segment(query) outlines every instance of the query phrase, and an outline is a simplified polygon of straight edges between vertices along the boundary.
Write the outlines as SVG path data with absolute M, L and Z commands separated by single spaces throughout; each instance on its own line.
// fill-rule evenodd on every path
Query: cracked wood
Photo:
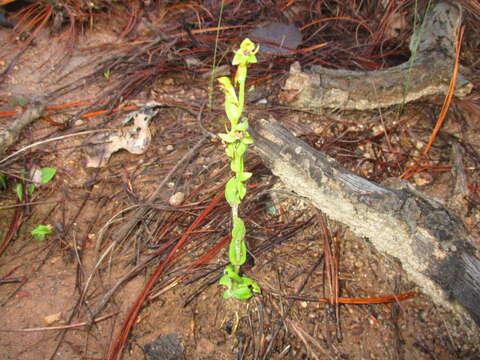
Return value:
M 406 63 L 385 70 L 369 71 L 357 71 L 329 69 L 321 66 L 312 66 L 308 71 L 303 71 L 298 61 L 291 66 L 289 75 L 279 96 L 282 102 L 294 108 L 313 110 L 319 110 L 323 108 L 331 108 L 347 110 L 366 110 L 402 104 L 428 96 L 447 94 L 455 57 L 456 34 L 461 22 L 462 17 L 460 5 L 456 6 L 446 2 L 440 2 L 426 15 L 425 24 L 420 26 L 415 32 L 410 43 L 411 57 Z M 455 95 L 461 97 L 469 94 L 473 86 L 459 71 L 457 78 Z
M 476 255 L 472 240 L 462 221 L 437 200 L 425 196 L 406 183 L 398 183 L 388 187 L 376 184 L 354 174 L 341 166 L 333 159 L 309 146 L 294 136 L 284 127 L 272 119 L 268 120 L 261 119 L 250 131 L 256 150 L 273 173 L 281 179 L 289 189 L 309 200 L 329 217 L 346 225 L 358 236 L 368 237 L 378 250 L 399 259 L 408 274 L 433 300 L 462 315 L 464 319 L 472 320 L 480 326 L 480 308 L 477 303 L 480 296 L 480 261 Z

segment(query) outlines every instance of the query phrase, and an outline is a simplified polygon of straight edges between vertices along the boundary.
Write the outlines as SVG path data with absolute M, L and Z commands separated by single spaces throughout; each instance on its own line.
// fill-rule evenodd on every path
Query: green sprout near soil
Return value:
M 52 233 L 53 229 L 51 225 L 46 225 L 38 224 L 31 232 L 31 234 L 37 241 L 41 242 L 45 240 L 46 236 Z M 54 168 L 45 167 L 38 170 L 39 172 L 39 176 L 38 183 L 45 185 L 51 181 L 55 175 L 57 170 Z M 24 195 L 24 187 L 23 183 L 16 183 L 13 187 L 14 192 L 16 193 L 17 197 L 20 201 L 23 201 Z M 0 173 L 0 190 L 7 190 L 7 179 L 6 174 Z M 28 185 L 27 190 L 28 195 L 32 195 L 36 187 L 33 183 Z M 25 179 L 27 177 L 25 169 L 21 173 L 21 177 Z
M 45 237 L 53 232 L 52 226 L 50 225 L 46 225 L 38 224 L 31 232 L 31 234 L 37 241 L 42 242 L 45 240 Z
M 244 156 L 248 147 L 253 141 L 248 132 L 248 118 L 241 117 L 244 109 L 245 85 L 246 81 L 248 64 L 257 62 L 256 55 L 259 49 L 251 40 L 245 39 L 235 53 L 232 64 L 238 66 L 233 85 L 228 77 L 222 77 L 218 79 L 225 95 L 225 111 L 230 124 L 230 128 L 227 133 L 219 134 L 219 136 L 226 145 L 226 155 L 231 158 L 230 166 L 235 175 L 227 183 L 225 189 L 225 197 L 232 210 L 232 221 L 233 225 L 228 253 L 230 264 L 225 267 L 224 274 L 218 282 L 227 288 L 223 295 L 225 299 L 233 297 L 242 300 L 246 300 L 253 296 L 253 292 L 260 293 L 260 287 L 254 280 L 240 275 L 240 267 L 246 262 L 247 252 L 245 239 L 246 229 L 244 222 L 238 215 L 238 209 L 239 205 L 246 194 L 246 187 L 245 183 L 253 174 L 244 170 Z M 235 89 L 238 88 L 238 97 Z
M 52 180 L 56 173 L 56 169 L 52 168 L 44 167 L 39 170 L 40 176 L 39 183 L 43 185 L 48 184 Z M 14 185 L 14 190 L 19 200 L 23 201 L 24 190 L 24 186 L 21 182 Z M 35 184 L 29 184 L 27 188 L 28 195 L 32 195 L 35 189 Z M 27 173 L 23 172 L 21 177 L 25 178 Z M 6 188 L 6 181 L 5 186 Z
M 110 80 L 111 76 L 111 69 L 106 70 L 103 74 L 104 78 L 108 81 Z

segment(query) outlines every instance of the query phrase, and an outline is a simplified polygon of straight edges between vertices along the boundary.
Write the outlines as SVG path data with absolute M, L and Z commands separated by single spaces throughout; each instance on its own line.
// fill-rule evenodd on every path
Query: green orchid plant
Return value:
M 246 229 L 244 222 L 238 215 L 238 209 L 239 205 L 246 194 L 246 182 L 253 174 L 244 170 L 244 156 L 248 147 L 253 141 L 248 132 L 248 120 L 242 114 L 244 109 L 245 87 L 248 64 L 257 62 L 256 54 L 260 48 L 247 38 L 241 44 L 239 49 L 235 51 L 235 55 L 232 64 L 238 66 L 234 79 L 234 86 L 228 77 L 220 77 L 218 81 L 225 95 L 225 111 L 230 124 L 228 131 L 219 135 L 226 146 L 226 155 L 231 158 L 230 167 L 234 174 L 227 183 L 225 189 L 225 197 L 232 210 L 232 231 L 228 254 L 230 263 L 224 270 L 224 274 L 218 282 L 227 288 L 223 295 L 225 299 L 233 297 L 242 300 L 250 299 L 254 293 L 260 293 L 260 286 L 251 279 L 240 275 L 240 267 L 246 262 L 247 250 L 245 239 Z M 236 87 L 239 91 L 237 96 Z

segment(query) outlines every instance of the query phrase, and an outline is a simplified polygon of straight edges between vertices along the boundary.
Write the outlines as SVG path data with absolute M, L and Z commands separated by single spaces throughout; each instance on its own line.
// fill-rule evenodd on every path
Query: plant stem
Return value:
M 240 82 L 239 83 L 239 105 L 243 112 L 244 107 L 244 103 L 245 85 L 245 80 Z M 247 74 L 247 66 L 245 66 L 245 77 Z M 240 66 L 242 66 L 241 64 Z

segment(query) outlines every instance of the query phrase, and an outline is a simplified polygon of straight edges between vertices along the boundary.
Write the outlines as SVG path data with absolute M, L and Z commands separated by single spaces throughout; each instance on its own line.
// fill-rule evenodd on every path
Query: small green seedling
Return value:
M 50 225 L 44 225 L 38 224 L 31 232 L 31 234 L 37 241 L 42 242 L 45 240 L 45 237 L 53 232 L 52 226 Z
M 247 192 L 245 183 L 253 174 L 244 170 L 244 156 L 249 145 L 253 143 L 248 131 L 248 121 L 245 117 L 241 118 L 244 108 L 245 86 L 247 75 L 247 68 L 248 64 L 257 62 L 256 55 L 259 49 L 251 40 L 245 39 L 235 53 L 232 64 L 238 66 L 233 85 L 228 77 L 222 77 L 218 79 L 225 95 L 225 111 L 231 127 L 226 133 L 218 135 L 226 145 L 226 155 L 231 158 L 230 166 L 235 175 L 227 183 L 225 189 L 225 197 L 232 209 L 232 221 L 233 225 L 228 255 L 231 264 L 224 269 L 224 274 L 218 282 L 227 288 L 223 295 L 226 299 L 232 297 L 242 300 L 250 299 L 254 292 L 260 293 L 260 287 L 255 281 L 240 275 L 240 267 L 246 262 L 247 252 L 245 238 L 246 230 L 244 222 L 238 215 L 238 207 Z M 235 89 L 238 88 L 238 97 Z
M 38 170 L 38 173 L 33 174 L 33 179 L 35 183 L 39 183 L 43 185 L 48 184 L 54 177 L 56 173 L 56 168 L 51 168 L 46 167 Z M 38 224 L 31 232 L 31 234 L 36 240 L 41 242 L 45 240 L 46 236 L 52 233 L 53 229 L 51 225 L 46 225 Z M 14 191 L 20 201 L 23 201 L 24 195 L 24 185 L 21 183 L 16 183 L 14 186 Z M 6 178 L 4 174 L 0 174 L 0 188 L 6 188 Z M 34 183 L 30 183 L 27 188 L 28 195 L 32 195 L 35 189 Z M 27 176 L 26 172 L 24 169 L 21 174 L 22 178 L 26 178 Z
M 18 183 L 14 185 L 14 191 L 16 194 L 19 201 L 23 201 L 24 188 L 23 184 L 19 183 Z
M 41 178 L 40 179 L 40 183 L 44 185 L 49 183 L 52 180 L 56 173 L 56 169 L 54 168 L 45 167 L 40 169 Z
M 110 81 L 111 75 L 111 69 L 109 69 L 107 70 L 103 73 L 104 78 L 108 81 L 109 79 Z
M 38 170 L 40 176 L 37 182 L 43 185 L 48 184 L 52 180 L 56 173 L 56 168 L 51 168 L 45 167 Z M 14 185 L 14 192 L 16 193 L 19 200 L 23 201 L 24 190 L 24 186 L 21 182 Z M 32 183 L 30 183 L 27 188 L 28 195 L 32 195 L 35 189 L 35 185 Z M 22 177 L 26 178 L 26 172 L 22 172 Z

